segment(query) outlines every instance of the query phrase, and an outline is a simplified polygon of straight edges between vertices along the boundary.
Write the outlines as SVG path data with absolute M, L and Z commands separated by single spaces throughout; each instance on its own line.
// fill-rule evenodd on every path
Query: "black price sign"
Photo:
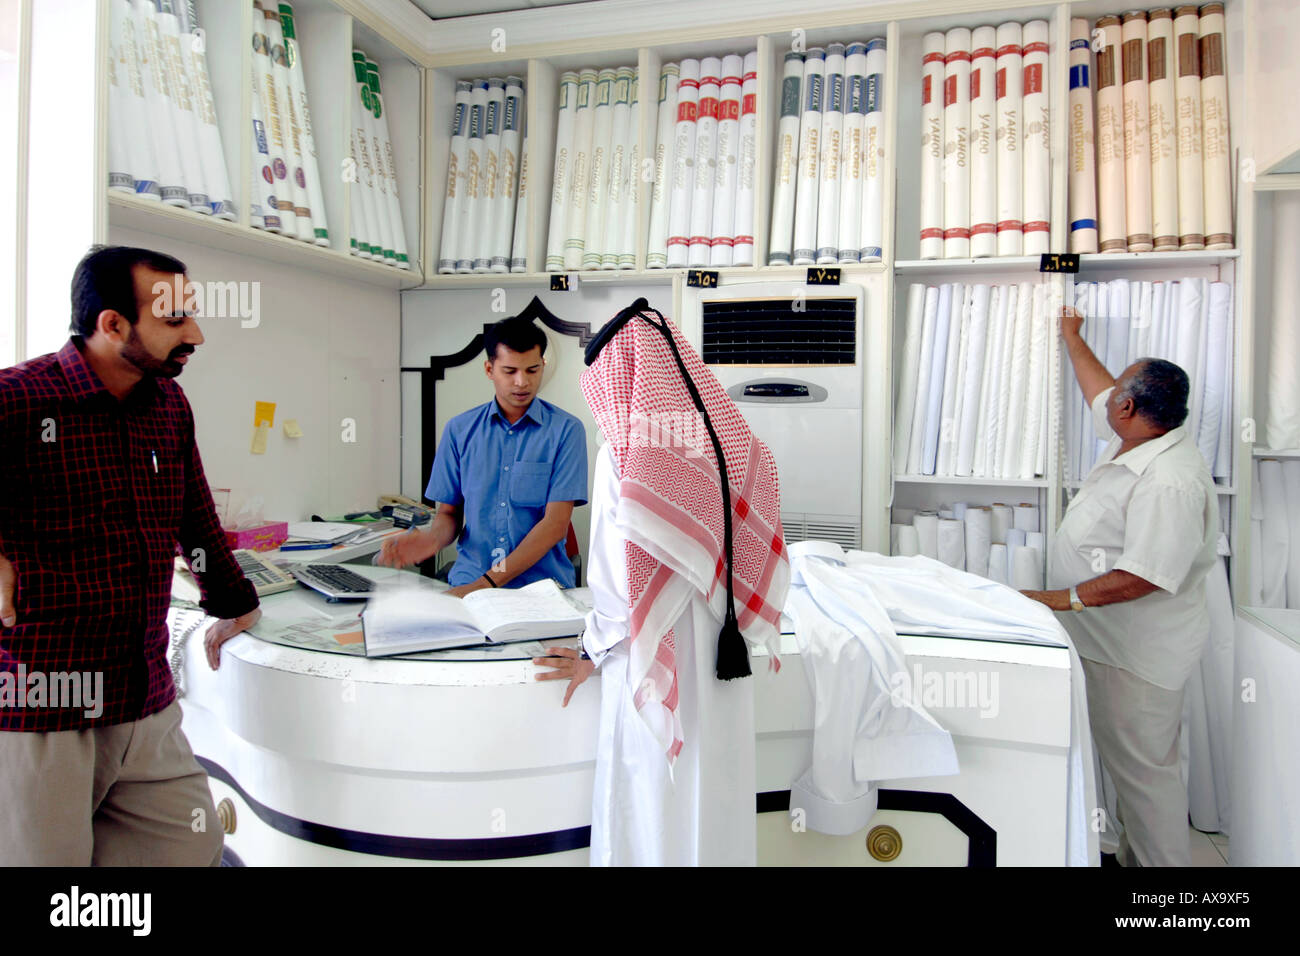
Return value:
M 550 276 L 550 291 L 571 291 L 570 278 L 568 274 L 554 274 Z
M 708 288 L 718 288 L 718 273 L 715 271 L 710 271 L 694 269 L 687 272 L 687 286 L 691 287 Z
M 841 279 L 841 270 L 837 268 L 811 267 L 807 271 L 807 277 L 806 284 L 811 285 L 830 285 L 839 286 Z
M 1041 253 L 1039 272 L 1044 273 L 1064 273 L 1077 274 L 1080 269 L 1080 256 L 1076 253 Z

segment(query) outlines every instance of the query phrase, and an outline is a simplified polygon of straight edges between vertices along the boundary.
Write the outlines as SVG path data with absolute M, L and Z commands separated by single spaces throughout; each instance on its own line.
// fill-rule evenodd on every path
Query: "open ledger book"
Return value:
M 425 651 L 534 640 L 580 634 L 584 627 L 584 613 L 566 598 L 554 580 L 545 579 L 517 589 L 483 589 L 458 599 L 426 588 L 381 588 L 372 596 L 361 616 L 366 657 L 378 657 Z

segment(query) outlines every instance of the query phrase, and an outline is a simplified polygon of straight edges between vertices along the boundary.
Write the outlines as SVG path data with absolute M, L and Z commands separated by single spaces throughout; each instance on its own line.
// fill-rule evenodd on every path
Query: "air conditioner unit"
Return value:
M 680 327 L 740 409 L 755 434 L 771 448 L 779 473 L 783 525 L 788 543 L 814 538 L 835 540 L 848 549 L 861 547 L 863 406 L 862 347 L 864 296 L 861 286 L 808 286 L 776 282 L 738 284 L 708 289 L 689 287 L 683 290 Z

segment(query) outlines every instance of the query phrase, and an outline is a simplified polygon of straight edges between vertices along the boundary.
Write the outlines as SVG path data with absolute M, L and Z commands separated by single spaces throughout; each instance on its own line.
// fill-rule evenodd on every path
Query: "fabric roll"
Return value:
M 999 365 L 999 380 L 998 403 L 995 424 L 990 436 L 989 461 L 986 473 L 989 477 L 1000 478 L 1005 476 L 1003 461 L 1008 440 L 1008 433 L 1011 415 L 1012 383 L 1016 366 L 1015 342 L 1017 317 L 1019 313 L 1020 286 L 1015 285 L 1004 286 L 1006 304 L 1003 309 L 1002 350 Z
M 1154 282 L 1152 288 L 1151 327 L 1148 346 L 1144 353 L 1144 357 L 1164 357 L 1164 345 L 1167 334 L 1166 322 L 1167 318 L 1166 299 L 1170 291 L 1170 283 L 1164 282 Z
M 890 555 L 897 555 L 899 552 L 899 531 L 906 526 L 896 523 L 891 523 L 890 528 Z
M 490 271 L 508 274 L 512 263 L 512 237 L 518 199 L 518 183 L 521 160 L 520 149 L 522 137 L 523 111 L 523 80 L 515 75 L 506 79 L 502 109 L 501 134 L 498 157 L 498 184 L 493 223 Z
M 987 329 L 991 290 L 986 284 L 972 287 L 969 327 L 962 398 L 957 438 L 956 475 L 966 477 L 972 476 L 978 426 L 980 419 L 980 392 L 985 380 L 985 365 Z
M 754 240 L 755 190 L 757 182 L 757 121 L 758 51 L 751 51 L 743 58 L 739 130 L 739 167 L 736 192 L 732 264 L 738 266 L 752 266 L 754 262 Z
M 696 125 L 700 88 L 700 59 L 686 58 L 680 61 L 677 91 L 677 110 L 672 153 L 672 169 L 666 246 L 667 266 L 671 268 L 685 267 L 688 261 L 691 218 L 691 204 L 695 181 Z
M 1108 16 L 1098 18 L 1096 26 L 1102 35 L 1102 44 L 1097 53 L 1096 133 L 1100 252 L 1126 252 L 1128 230 L 1126 224 L 1124 111 L 1121 70 L 1122 28 L 1119 16 Z
M 942 32 L 926 33 L 922 39 L 921 118 L 921 185 L 919 201 L 920 242 L 919 255 L 922 260 L 942 257 L 944 249 L 944 118 L 946 37 Z
M 865 43 L 851 43 L 846 47 L 844 108 L 841 154 L 842 168 L 842 181 L 840 189 L 840 208 L 837 214 L 839 232 L 838 243 L 838 260 L 842 263 L 854 263 L 860 260 L 861 235 L 863 226 L 863 177 L 865 173 L 864 148 L 867 102 L 867 56 Z
M 589 271 L 600 270 L 605 250 L 607 218 L 610 212 L 609 191 L 613 137 L 615 86 L 618 73 L 616 69 L 606 68 L 597 72 L 592 113 L 592 135 L 585 183 L 580 185 L 586 190 L 585 211 L 581 255 L 576 267 Z
M 1130 288 L 1130 307 L 1133 318 L 1130 328 L 1130 336 L 1129 363 L 1150 355 L 1150 343 L 1154 319 L 1153 314 L 1153 283 L 1145 281 L 1135 283 L 1136 293 Z
M 108 137 L 108 189 L 135 194 L 135 179 L 131 172 L 132 167 L 130 147 L 139 136 L 127 115 L 125 85 L 121 80 L 121 28 L 115 13 L 111 12 L 108 54 L 108 93 L 109 127 L 112 132 Z
M 1048 42 L 1049 28 L 1047 20 L 1033 20 L 1025 24 L 1023 30 L 1023 190 L 1022 211 L 1025 255 L 1039 255 L 1047 252 L 1050 240 L 1051 198 L 1050 177 L 1050 98 L 1048 60 Z
M 924 461 L 924 446 L 926 440 L 932 378 L 933 356 L 938 325 L 940 290 L 937 286 L 925 289 L 924 310 L 913 415 L 910 432 L 907 465 L 903 473 L 910 475 L 919 475 Z
M 960 295 L 960 287 L 946 283 L 940 290 L 936 319 L 927 400 L 927 409 L 922 458 L 919 474 L 934 475 L 938 455 L 945 379 L 952 326 L 952 301 Z
M 172 130 L 178 142 L 190 210 L 206 215 L 211 215 L 211 188 L 208 184 L 203 155 L 203 144 L 200 137 L 202 124 L 197 113 L 192 79 L 186 68 L 181 46 L 188 52 L 192 39 L 187 33 L 182 39 L 180 19 L 166 5 L 161 5 L 156 15 L 162 54 L 172 103 Z M 271 38 L 277 62 L 277 83 L 283 84 L 283 95 L 288 96 L 288 73 L 284 58 L 284 48 L 278 13 L 265 14 L 273 22 L 274 34 Z
M 895 415 L 893 451 L 893 468 L 895 474 L 906 474 L 913 419 L 917 402 L 918 369 L 920 363 L 925 306 L 926 288 L 923 284 L 915 283 L 909 289 L 902 357 L 902 368 L 895 397 Z
M 972 257 L 996 256 L 997 194 L 996 96 L 996 29 L 990 25 L 972 30 L 972 42 L 970 85 L 970 165 L 971 177 L 970 200 L 970 253 Z
M 1027 535 L 1027 531 L 1022 528 L 1018 528 L 1013 526 L 1006 531 L 1006 544 L 1008 548 L 1008 553 L 1015 548 L 1022 548 L 1026 546 Z
M 1070 121 L 1069 235 L 1070 251 L 1077 253 L 1094 253 L 1098 251 L 1096 188 L 1096 162 L 1091 68 L 1090 33 L 1087 19 L 1073 18 L 1070 23 L 1071 31 L 1069 66 L 1069 99 Z
M 1262 502 L 1259 474 L 1260 460 L 1252 460 L 1251 474 L 1252 486 L 1250 526 L 1250 549 L 1249 560 L 1250 574 L 1246 605 L 1260 607 L 1265 606 L 1263 595 L 1264 591 L 1263 526 L 1265 513 Z
M 1196 442 L 1200 418 L 1204 401 L 1204 393 L 1209 367 L 1211 363 L 1207 354 L 1210 305 L 1210 281 L 1201 279 L 1201 307 L 1194 333 L 1195 349 L 1195 367 L 1189 371 L 1191 387 L 1189 398 L 1188 431 Z
M 493 250 L 498 243 L 494 232 L 502 193 L 501 170 L 501 136 L 503 128 L 505 99 L 505 82 L 503 78 L 493 77 L 488 79 L 488 101 L 485 116 L 482 191 L 484 195 L 483 208 L 483 222 L 479 230 L 477 247 L 472 251 L 473 269 L 474 273 L 484 273 L 492 271 Z M 376 149 L 376 156 L 380 156 L 380 151 Z
M 1129 280 L 1119 279 L 1108 284 L 1108 314 L 1106 318 L 1106 336 L 1105 363 L 1107 370 L 1116 377 L 1125 369 L 1130 361 L 1128 347 L 1130 339 Z
M 987 470 L 989 436 L 995 414 L 997 366 L 997 357 L 1000 353 L 1000 313 L 1002 294 L 1002 288 L 994 285 L 990 290 L 987 326 L 985 333 L 985 350 L 976 418 L 977 422 L 971 469 L 972 476 L 987 477 Z
M 1150 11 L 1148 16 L 1147 43 L 1149 93 L 1149 127 L 1152 194 L 1152 229 L 1155 251 L 1171 251 L 1179 248 L 1180 240 L 1178 217 L 1178 162 L 1176 138 L 1176 107 L 1173 21 L 1172 10 L 1165 8 Z
M 956 516 L 954 510 L 948 507 L 942 507 L 938 509 L 938 515 L 940 519 L 955 520 Z
M 1013 527 L 1013 510 L 1010 506 L 996 502 L 990 507 L 991 525 L 991 542 L 997 544 L 1007 544 L 1007 532 Z
M 564 242 L 567 230 L 568 200 L 567 188 L 571 173 L 577 105 L 580 86 L 580 73 L 569 71 L 561 74 L 554 160 L 554 175 L 549 218 L 545 266 L 547 271 L 559 272 L 564 270 Z M 466 110 L 468 114 L 468 82 L 466 88 Z M 458 83 L 457 103 L 459 108 L 460 95 Z M 463 167 L 466 159 L 462 158 L 457 161 Z M 457 147 L 453 139 L 453 151 Z M 457 203 L 464 201 L 458 196 Z
M 1231 203 L 1233 182 L 1229 131 L 1224 4 L 1219 1 L 1201 7 L 1199 21 L 1199 61 L 1201 81 L 1203 185 L 1205 249 L 1227 249 L 1233 246 L 1234 238 Z
M 700 59 L 700 75 L 695 140 L 693 189 L 690 202 L 689 238 L 687 264 L 692 267 L 706 267 L 710 264 L 712 228 L 718 149 L 722 60 L 711 56 Z
M 1202 111 L 1199 24 L 1198 8 L 1194 5 L 1176 7 L 1174 20 L 1176 71 L 1175 87 L 1177 122 L 1175 133 L 1177 150 L 1180 249 L 1201 249 L 1205 246 L 1202 147 Z
M 785 54 L 781 90 L 781 110 L 777 130 L 776 165 L 773 175 L 774 179 L 768 261 L 768 265 L 789 265 L 791 261 L 795 206 L 796 181 L 799 170 L 800 127 L 803 101 L 801 93 L 804 73 L 804 56 L 802 52 L 790 51 Z
M 266 133 L 265 118 L 262 114 L 258 72 L 255 66 L 250 71 L 251 92 L 250 99 L 250 120 L 252 128 L 250 143 L 252 149 L 249 187 L 250 205 L 250 224 L 256 228 L 263 228 L 269 231 L 279 232 L 282 228 L 275 196 L 274 175 L 271 169 L 273 161 L 269 151 L 269 139 Z M 365 258 L 369 257 L 368 249 L 363 249 L 358 241 L 360 226 L 359 217 L 354 219 L 352 230 L 350 253 Z
M 899 507 L 893 507 L 891 510 L 891 522 L 899 524 L 908 525 L 912 524 L 918 510 Z
M 937 514 L 930 512 L 917 513 L 913 525 L 917 532 L 919 553 L 924 556 L 934 559 L 938 559 L 938 524 L 940 519 Z
M 1149 93 L 1146 72 L 1146 45 L 1147 21 L 1145 12 L 1133 11 L 1122 15 L 1121 81 L 1124 122 L 1124 146 L 1127 240 L 1128 250 L 1134 252 L 1152 251 L 1153 243 L 1151 228 L 1151 187 L 1150 134 L 1148 124 L 1148 109 Z
M 646 265 L 650 269 L 666 268 L 669 209 L 674 163 L 674 151 L 677 114 L 679 67 L 678 63 L 665 63 L 662 68 L 660 76 L 654 159 L 654 181 L 652 190 Z
M 1030 353 L 1032 334 L 1033 296 L 1033 284 L 1023 282 L 1019 288 L 1015 326 L 1013 354 L 1010 366 L 1009 404 L 1002 450 L 1000 475 L 1004 477 L 1017 477 L 1019 473 L 1026 417 L 1026 406 L 1032 361 Z
M 612 101 L 613 118 L 608 153 L 608 178 L 604 201 L 607 205 L 603 220 L 604 230 L 600 245 L 599 269 L 618 270 L 623 243 L 624 227 L 630 205 L 628 167 L 631 156 L 631 141 L 640 134 L 632 129 L 632 97 L 636 70 L 626 67 L 617 69 L 613 84 Z
M 884 78 L 887 58 L 884 38 L 875 38 L 867 42 L 866 89 L 863 126 L 861 223 L 858 254 L 859 261 L 879 261 L 883 253 L 884 219 L 884 191 L 886 175 L 884 97 Z
M 1234 672 L 1235 620 L 1225 563 L 1221 557 L 1206 576 L 1206 602 L 1210 625 L 1210 636 L 1198 667 L 1193 670 L 1185 692 L 1184 720 L 1189 729 L 1189 761 L 1188 766 L 1189 814 L 1193 826 L 1208 832 L 1229 832 L 1231 812 L 1231 751 Z
M 288 177 L 290 165 L 285 139 L 286 125 L 280 114 L 265 18 L 255 8 L 253 20 L 253 65 L 262 118 L 265 123 L 266 144 L 271 161 L 273 203 L 278 211 L 281 227 L 278 233 L 291 237 L 297 237 L 296 217 L 291 184 Z M 370 169 L 368 145 L 361 139 L 362 122 L 359 115 L 352 128 L 356 139 L 358 180 L 349 191 L 353 202 L 361 207 L 363 227 L 368 250 L 378 238 L 378 230 L 374 227 L 366 171 Z M 169 203 L 169 190 L 163 182 L 163 203 Z M 140 0 L 136 0 L 137 13 L 141 10 Z M 163 152 L 159 150 L 156 154 L 162 160 Z
M 964 528 L 965 568 L 969 572 L 983 576 L 988 576 L 988 566 L 991 543 L 991 510 L 985 507 L 968 508 L 963 518 Z
M 577 270 L 582 267 L 588 214 L 588 203 L 592 154 L 595 130 L 596 94 L 599 72 L 593 69 L 584 69 L 579 74 L 572 146 L 572 155 L 565 187 L 567 208 L 563 250 L 563 270 Z
M 1036 549 L 1041 553 L 1045 553 L 1045 535 L 1043 532 L 1031 531 L 1026 531 L 1026 547 Z
M 237 216 L 218 121 L 202 30 L 193 7 L 189 5 L 185 11 L 184 33 L 180 39 L 182 56 L 195 88 L 195 111 L 201 125 L 202 153 L 205 181 L 209 189 L 212 212 L 218 218 L 236 222 Z M 295 99 L 301 107 L 308 188 L 313 210 L 318 210 L 316 225 L 316 245 L 328 245 L 329 241 L 319 178 L 319 171 L 299 46 L 296 37 L 293 9 L 288 3 L 281 3 L 279 10 L 283 26 L 287 52 L 291 58 L 290 79 Z
M 110 11 L 110 44 L 117 58 L 118 110 L 114 112 L 113 138 L 125 149 L 133 190 L 142 200 L 159 201 L 161 197 L 158 167 L 151 135 L 148 130 L 148 111 L 136 19 L 129 0 L 112 0 Z M 255 195 L 250 201 L 260 203 Z
M 1300 460 L 1290 459 L 1282 463 L 1283 486 L 1288 520 L 1288 550 L 1286 600 L 1286 607 L 1300 610 Z
M 1188 375 L 1191 385 L 1188 402 L 1189 420 L 1199 421 L 1199 397 L 1198 390 L 1203 384 L 1196 379 L 1197 365 L 1201 358 L 1200 346 L 1202 329 L 1206 316 L 1205 305 L 1208 282 L 1194 278 L 1179 280 L 1178 287 L 1179 291 L 1176 318 L 1175 364 L 1179 365 Z
M 1043 434 L 1046 418 L 1043 396 L 1047 375 L 1048 332 L 1050 321 L 1048 314 L 1048 287 L 1045 282 L 1033 286 L 1031 301 L 1029 366 L 1027 376 L 1024 427 L 1018 459 L 1018 478 L 1029 479 L 1034 477 L 1044 438 Z
M 943 202 L 944 239 L 943 252 L 945 258 L 964 258 L 970 256 L 970 163 L 969 150 L 970 102 L 971 30 L 959 27 L 948 30 L 945 36 L 945 56 L 943 112 L 944 129 Z
M 486 185 L 486 158 L 484 144 L 488 105 L 488 81 L 479 79 L 472 82 L 467 138 L 466 169 L 466 188 L 464 202 L 456 205 L 460 217 L 458 257 L 456 263 L 456 272 L 462 274 L 473 272 L 475 258 L 484 230 L 484 218 L 490 213 Z M 375 215 L 371 223 L 376 238 L 383 230 L 384 226 L 379 216 Z M 358 127 L 358 143 L 363 141 L 362 131 Z M 359 155 L 365 168 L 371 164 Z M 382 252 L 386 256 L 389 248 L 385 245 Z
M 153 148 L 152 155 L 158 170 L 161 199 L 164 204 L 188 208 L 189 202 L 180 148 L 171 120 L 173 108 L 158 22 L 158 12 L 151 0 L 134 0 L 132 7 L 134 16 L 136 45 L 146 109 L 146 128 L 139 132 L 151 137 Z M 255 58 L 257 73 L 262 74 L 260 62 L 268 59 L 265 46 Z M 258 18 L 254 16 L 254 34 L 264 36 L 264 30 Z M 270 123 L 269 109 L 263 99 L 263 114 Z M 267 134 L 270 139 L 271 129 L 268 125 Z M 284 177 L 279 177 L 282 186 Z
M 1039 510 L 1036 504 L 1022 503 L 1013 507 L 1013 527 L 1024 532 L 1036 532 L 1040 531 Z
M 842 140 L 844 117 L 845 45 L 831 42 L 826 48 L 823 105 L 818 176 L 818 192 L 815 258 L 818 264 L 835 264 L 839 258 L 839 222 L 842 167 Z
M 714 206 L 712 215 L 709 266 L 731 266 L 735 242 L 734 234 L 739 166 L 741 89 L 744 60 L 738 55 L 733 54 L 723 57 L 719 98 L 719 117 L 717 135 L 717 156 L 713 194 Z
M 1261 526 L 1261 548 L 1262 558 L 1260 595 L 1262 607 L 1287 607 L 1292 544 L 1300 548 L 1300 538 L 1292 539 L 1290 533 L 1290 522 L 1283 463 L 1275 459 L 1263 459 L 1258 462 L 1261 506 L 1264 516 Z
M 951 475 L 954 456 L 953 451 L 956 439 L 956 427 L 954 413 L 960 391 L 958 382 L 961 368 L 961 351 L 969 310 L 969 287 L 957 283 L 952 291 L 948 346 L 946 352 L 936 460 L 934 474 Z
M 1231 482 L 1233 475 L 1233 460 L 1235 448 L 1235 434 L 1233 409 L 1234 393 L 1234 326 L 1232 314 L 1232 297 L 1229 292 L 1226 308 L 1228 313 L 1226 340 L 1219 363 L 1221 370 L 1220 379 L 1224 384 L 1219 420 L 1215 459 L 1211 474 L 1216 478 L 1223 478 Z
M 997 177 L 997 255 L 1002 256 L 1019 256 L 1023 251 L 1022 181 L 1023 97 L 1023 70 L 1022 29 L 1020 23 L 1008 22 L 998 26 L 996 33 L 996 53 Z
M 988 559 L 987 576 L 992 580 L 1002 584 L 1008 584 L 1007 545 L 1000 543 L 990 544 Z
M 818 191 L 821 164 L 823 112 L 825 106 L 826 50 L 822 48 L 810 48 L 805 54 L 802 90 L 803 99 L 799 133 L 798 167 L 796 181 L 794 231 L 792 262 L 796 265 L 813 265 L 816 258 Z
M 964 523 L 958 520 L 940 518 L 938 522 L 938 560 L 956 569 L 965 570 L 965 550 Z
M 460 220 L 458 204 L 464 201 L 464 169 L 467 158 L 467 128 L 471 84 L 467 81 L 457 81 L 451 129 L 451 143 L 445 192 L 438 272 L 442 274 L 453 274 L 459 251 L 459 230 Z
M 522 140 L 520 151 L 520 168 L 516 199 L 511 248 L 510 273 L 523 273 L 527 271 L 527 218 L 528 196 L 527 190 L 528 178 L 528 141 L 526 133 Z
M 952 507 L 953 516 L 959 520 L 963 519 L 970 507 L 970 505 L 966 502 L 955 502 Z
M 1204 353 L 1207 359 L 1203 384 L 1199 422 L 1196 431 L 1196 441 L 1210 468 L 1214 473 L 1220 434 L 1220 419 L 1223 413 L 1225 400 L 1231 388 L 1231 380 L 1225 377 L 1225 372 L 1230 370 L 1223 360 L 1224 352 L 1231 353 L 1231 300 L 1232 288 L 1228 283 L 1214 282 L 1210 284 L 1208 320 Z
M 898 546 L 895 553 L 900 556 L 911 557 L 921 553 L 918 532 L 917 528 L 911 525 L 905 525 L 900 528 L 898 538 Z
M 623 210 L 623 224 L 618 236 L 617 267 L 622 270 L 634 270 L 637 265 L 638 230 L 642 228 L 641 208 L 642 200 L 639 185 L 642 167 L 641 143 L 640 134 L 642 113 L 641 109 L 638 71 L 631 68 L 631 76 L 628 133 L 629 139 L 625 145 L 626 157 L 623 178 L 624 203 Z
M 1270 260 L 1272 313 L 1269 317 L 1267 331 L 1269 345 L 1266 389 L 1266 421 L 1265 432 L 1267 447 L 1275 449 L 1300 449 L 1300 373 L 1295 357 L 1300 354 L 1300 321 L 1296 321 L 1294 304 L 1300 301 L 1300 269 L 1295 268 L 1300 259 L 1300 191 L 1279 191 L 1273 193 L 1273 225 L 1268 256 Z
M 1041 590 L 1044 585 L 1044 574 L 1041 553 L 1037 548 L 1021 547 L 1014 550 L 1011 555 L 1011 586 L 1018 590 Z

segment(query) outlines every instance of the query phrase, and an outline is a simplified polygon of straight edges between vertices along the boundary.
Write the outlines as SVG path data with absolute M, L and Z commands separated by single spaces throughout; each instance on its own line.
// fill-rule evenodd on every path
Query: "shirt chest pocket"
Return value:
M 525 462 L 517 461 L 510 467 L 509 496 L 512 503 L 522 507 L 539 507 L 546 504 L 552 468 L 552 462 Z

